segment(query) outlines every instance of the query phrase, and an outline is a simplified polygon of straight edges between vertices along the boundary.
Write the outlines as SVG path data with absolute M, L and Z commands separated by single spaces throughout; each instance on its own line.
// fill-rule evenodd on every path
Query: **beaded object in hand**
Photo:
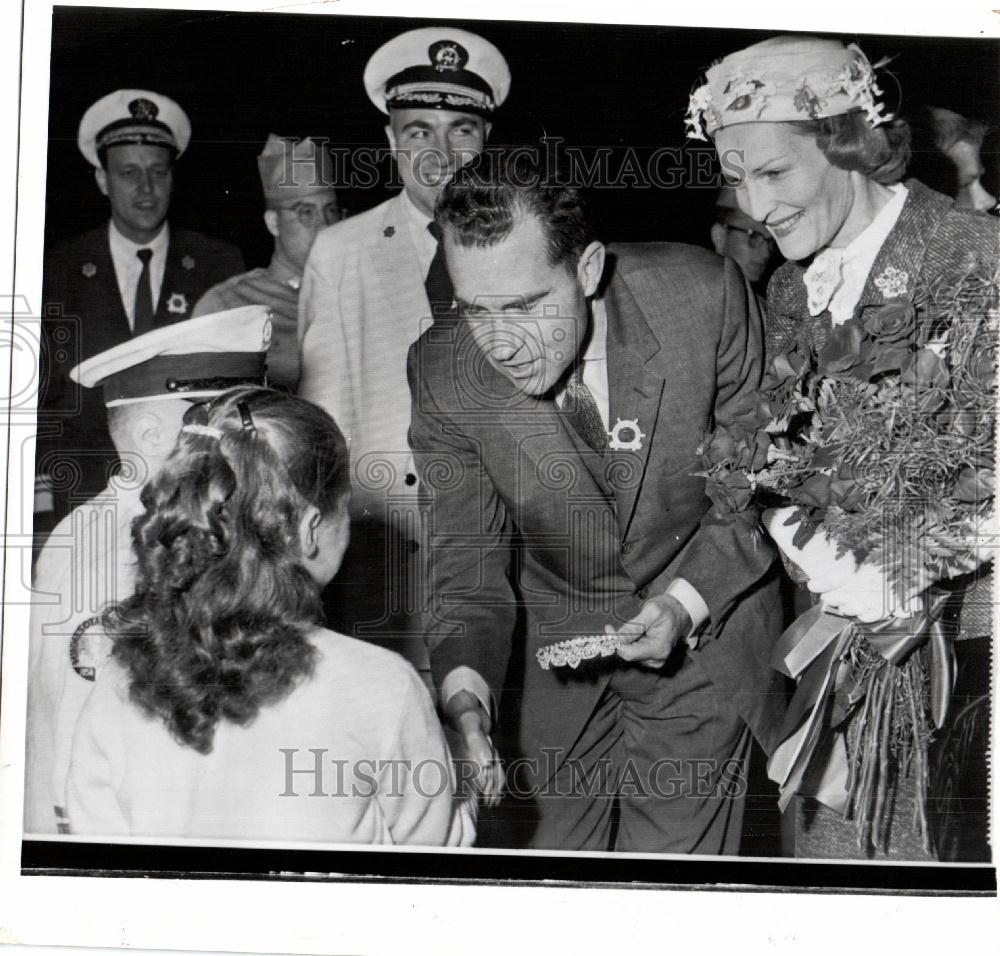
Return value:
M 621 637 L 615 633 L 583 636 L 543 647 L 537 651 L 536 656 L 539 665 L 546 670 L 555 667 L 567 666 L 576 669 L 583 660 L 599 657 L 606 657 L 613 655 L 621 644 Z

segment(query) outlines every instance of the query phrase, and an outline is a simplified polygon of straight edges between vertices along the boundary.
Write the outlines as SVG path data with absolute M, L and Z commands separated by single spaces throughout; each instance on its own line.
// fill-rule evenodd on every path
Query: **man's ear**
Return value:
M 94 172 L 96 182 L 101 193 L 106 196 L 108 195 L 107 174 L 105 169 L 101 167 L 97 167 Z
M 721 255 L 725 255 L 725 249 L 728 236 L 728 231 L 724 225 L 720 223 L 714 223 L 711 227 L 710 233 L 713 246 L 717 254 Z
M 267 230 L 273 237 L 277 238 L 279 234 L 278 223 L 278 214 L 276 210 L 269 209 L 264 212 L 263 217 Z
M 583 289 L 585 296 L 589 297 L 595 294 L 599 286 L 603 274 L 606 256 L 605 246 L 597 240 L 587 246 L 579 258 L 577 268 L 577 277 Z
M 492 123 L 484 120 L 484 141 L 489 139 L 492 129 Z
M 318 508 L 314 505 L 309 505 L 300 520 L 299 527 L 299 543 L 302 556 L 307 559 L 315 558 L 319 551 L 319 529 L 322 522 L 322 516 Z
M 397 147 L 395 134 L 392 128 L 391 124 L 387 124 L 384 129 L 389 146 L 392 151 L 395 151 Z

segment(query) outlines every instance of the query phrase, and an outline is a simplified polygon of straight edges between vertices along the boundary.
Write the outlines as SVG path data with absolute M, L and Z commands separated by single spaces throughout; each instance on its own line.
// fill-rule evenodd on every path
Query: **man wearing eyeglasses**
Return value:
M 764 226 L 741 211 L 737 205 L 734 189 L 725 186 L 720 192 L 715 204 L 715 220 L 711 228 L 711 236 L 713 247 L 718 254 L 735 260 L 760 298 L 764 295 L 764 282 L 776 264 L 776 244 Z
M 272 339 L 268 360 L 268 379 L 270 384 L 293 391 L 298 386 L 300 367 L 296 327 L 301 280 L 310 251 L 320 230 L 341 220 L 341 214 L 332 182 L 329 155 L 320 145 L 307 138 L 299 142 L 271 134 L 257 160 L 265 201 L 264 223 L 274 239 L 274 249 L 270 264 L 233 277 L 209 289 L 195 306 L 194 317 L 252 304 L 266 305 L 272 311 Z
M 299 314 L 302 373 L 298 394 L 329 411 L 350 441 L 352 464 L 352 541 L 340 573 L 325 594 L 328 620 L 333 628 L 397 649 L 423 670 L 426 660 L 420 629 L 420 567 L 423 556 L 420 525 L 420 489 L 407 438 L 412 408 L 406 370 L 408 348 L 437 317 L 452 308 L 453 292 L 433 220 L 435 199 L 454 173 L 484 151 L 494 112 L 507 98 L 511 74 L 502 53 L 484 38 L 448 25 L 407 31 L 384 44 L 369 58 L 362 80 L 370 100 L 388 119 L 385 132 L 404 189 L 378 206 L 321 232 L 313 248 L 304 272 Z

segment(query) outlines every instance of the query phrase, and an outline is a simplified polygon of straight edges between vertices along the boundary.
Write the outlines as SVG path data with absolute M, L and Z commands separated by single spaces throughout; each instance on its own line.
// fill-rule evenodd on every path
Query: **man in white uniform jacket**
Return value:
M 169 325 L 127 341 L 90 358 L 70 371 L 71 379 L 88 389 L 102 386 L 110 433 L 124 466 L 102 492 L 68 514 L 47 539 L 36 566 L 30 626 L 24 827 L 26 833 L 47 834 L 66 832 L 65 793 L 72 741 L 78 718 L 110 649 L 99 623 L 107 606 L 131 594 L 135 577 L 130 528 L 132 519 L 141 513 L 140 491 L 159 469 L 173 448 L 190 402 L 213 397 L 239 385 L 264 384 L 271 323 L 267 307 L 253 305 Z
M 353 499 L 352 542 L 340 574 L 326 594 L 328 622 L 339 631 L 379 642 L 403 653 L 420 668 L 426 667 L 425 651 L 418 635 L 420 544 L 417 478 L 407 440 L 411 401 L 405 372 L 408 348 L 432 322 L 433 313 L 449 311 L 454 299 L 442 252 L 432 231 L 434 200 L 454 171 L 482 152 L 491 128 L 489 118 L 509 93 L 510 72 L 500 50 L 479 36 L 446 26 L 412 30 L 386 43 L 369 59 L 363 79 L 370 100 L 390 118 L 385 130 L 404 187 L 401 193 L 371 210 L 324 229 L 317 237 L 306 265 L 299 302 L 299 334 L 303 370 L 297 394 L 327 409 L 344 431 L 351 448 Z

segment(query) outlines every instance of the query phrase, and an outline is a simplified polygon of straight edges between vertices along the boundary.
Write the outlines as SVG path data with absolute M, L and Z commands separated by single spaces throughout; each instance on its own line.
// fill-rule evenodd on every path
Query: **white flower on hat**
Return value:
M 700 86 L 690 94 L 688 110 L 683 120 L 688 129 L 686 134 L 689 139 L 698 139 L 707 142 L 703 118 L 705 113 L 712 109 L 712 93 L 710 85 L 706 83 Z
M 170 296 L 167 303 L 167 311 L 171 314 L 186 314 L 189 308 L 186 296 L 182 293 L 174 292 Z
M 876 100 L 875 96 L 880 96 L 884 93 L 877 84 L 874 69 L 881 67 L 889 62 L 888 58 L 882 59 L 873 67 L 859 47 L 855 44 L 849 44 L 847 48 L 856 57 L 844 69 L 839 76 L 836 88 L 844 92 L 864 110 L 868 122 L 873 128 L 894 118 L 892 113 L 883 115 L 885 108 L 884 104 Z

